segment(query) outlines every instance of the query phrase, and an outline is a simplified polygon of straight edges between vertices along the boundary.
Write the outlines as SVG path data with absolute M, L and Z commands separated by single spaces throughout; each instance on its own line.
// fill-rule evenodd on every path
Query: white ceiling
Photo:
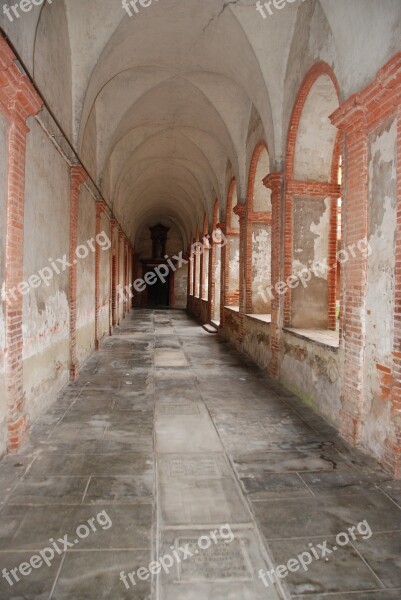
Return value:
M 157 0 L 130 18 L 123 9 L 120 0 L 55 0 L 44 3 L 11 23 L 1 14 L 1 24 L 86 167 L 101 188 L 117 217 L 134 241 L 136 232 L 153 221 L 168 218 L 177 225 L 186 245 L 207 212 L 211 223 L 215 198 L 219 199 L 223 216 L 228 187 L 232 177 L 236 177 L 239 201 L 245 200 L 248 169 L 254 145 L 261 137 L 267 141 L 272 169 L 281 167 L 285 153 L 286 131 L 297 91 L 306 72 L 316 60 L 325 60 L 334 70 L 344 99 L 371 81 L 377 71 L 401 46 L 401 0 L 298 0 L 289 3 L 265 20 L 258 14 L 254 0 Z

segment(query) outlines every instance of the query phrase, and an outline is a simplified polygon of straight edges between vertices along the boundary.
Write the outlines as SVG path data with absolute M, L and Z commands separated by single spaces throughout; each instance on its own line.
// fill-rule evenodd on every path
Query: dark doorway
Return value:
M 169 275 L 164 283 L 158 278 L 156 282 L 152 285 L 148 286 L 147 290 L 148 294 L 147 302 L 149 308 L 165 307 L 169 307 L 170 289 L 170 277 Z

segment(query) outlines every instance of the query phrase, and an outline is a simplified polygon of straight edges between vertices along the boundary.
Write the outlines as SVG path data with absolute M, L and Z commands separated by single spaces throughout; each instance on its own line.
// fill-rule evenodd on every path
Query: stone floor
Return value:
M 30 444 L 24 451 L 1 462 L 0 557 L 12 586 L 3 575 L 0 585 L 0 600 L 146 600 L 267 600 L 281 598 L 304 598 L 340 600 L 400 600 L 401 594 L 401 482 L 390 482 L 375 462 L 345 447 L 330 427 L 291 395 L 268 380 L 258 368 L 197 325 L 184 312 L 140 311 L 125 321 L 113 337 L 87 363 L 78 382 L 68 387 L 49 411 L 33 428 Z M 318 559 L 302 570 L 297 557 L 306 551 L 314 550 Z M 349 544 L 341 547 L 336 535 L 358 525 Z M 266 574 L 266 586 L 258 574 L 278 567 L 275 585 Z M 40 566 L 44 555 L 51 566 Z M 163 558 L 165 569 L 153 561 Z M 128 584 L 119 579 L 123 570 Z M 132 583 L 127 574 L 135 571 Z M 287 574 L 279 565 L 288 565 Z

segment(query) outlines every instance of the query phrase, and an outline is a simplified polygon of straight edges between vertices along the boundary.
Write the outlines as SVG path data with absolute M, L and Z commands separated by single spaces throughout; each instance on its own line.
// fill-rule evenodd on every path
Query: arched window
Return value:
M 287 186 L 286 197 L 285 252 L 285 279 L 290 283 L 285 302 L 285 324 L 294 328 L 316 330 L 337 330 L 338 275 L 337 262 L 339 199 L 341 195 L 339 168 L 340 160 L 338 132 L 328 117 L 339 107 L 338 85 L 330 67 L 324 63 L 317 63 L 307 76 L 297 98 L 290 125 L 287 151 L 286 170 Z
M 194 240 L 192 237 L 191 239 L 190 253 L 189 268 L 189 295 L 194 297 L 194 257 L 193 244 Z
M 199 238 L 199 226 L 196 232 L 196 236 L 195 241 L 193 246 L 194 250 L 195 257 L 194 278 L 194 294 L 196 298 L 200 298 L 200 277 L 201 273 L 200 268 L 201 256 Z
M 270 173 L 270 160 L 265 142 L 260 142 L 256 148 L 251 162 L 249 175 L 247 205 L 247 246 L 246 295 L 246 312 L 254 314 L 271 314 L 271 306 L 273 295 L 271 286 L 272 234 L 272 216 L 271 191 L 266 188 L 263 183 L 264 178 Z
M 209 256 L 210 248 L 208 236 L 208 218 L 205 213 L 202 232 L 202 239 L 203 251 L 201 261 L 201 280 L 202 292 L 201 296 L 203 300 L 208 301 L 209 297 Z
M 212 244 L 212 250 L 211 267 L 210 271 L 212 279 L 211 292 L 211 319 L 215 324 L 220 324 L 221 318 L 221 280 L 222 272 L 221 268 L 222 262 L 221 231 L 218 227 L 220 220 L 220 209 L 218 200 L 216 200 L 214 208 L 213 219 Z
M 238 200 L 237 193 L 237 186 L 234 178 L 230 185 L 227 202 L 226 225 L 226 236 L 227 238 L 225 268 L 225 304 L 228 306 L 239 306 L 239 291 L 240 269 L 240 230 L 239 217 L 235 214 L 234 209 L 237 205 Z

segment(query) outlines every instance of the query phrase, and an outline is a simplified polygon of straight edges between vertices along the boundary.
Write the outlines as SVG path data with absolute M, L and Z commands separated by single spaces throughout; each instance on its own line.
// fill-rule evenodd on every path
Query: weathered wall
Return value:
M 0 282 L 2 294 L 4 293 L 5 287 L 5 243 L 6 221 L 6 198 L 7 190 L 6 186 L 7 176 L 7 164 L 8 124 L 0 112 L 0 156 L 3 158 L 0 162 Z M 5 323 L 2 298 L 0 302 L 0 457 L 6 452 L 7 429 L 7 402 L 5 386 L 4 360 L 5 344 Z
M 221 332 L 221 336 L 226 340 L 230 342 L 238 349 L 242 348 L 241 321 L 239 312 L 228 308 L 224 308 L 224 326 Z
M 280 369 L 280 382 L 310 406 L 323 415 L 334 425 L 338 425 L 339 412 L 341 407 L 340 397 L 341 393 L 341 351 L 300 338 L 283 331 L 283 345 Z
M 214 250 L 215 254 L 215 260 L 214 281 L 215 285 L 214 290 L 215 297 L 214 298 L 214 313 L 212 316 L 212 320 L 220 322 L 221 317 L 220 313 L 221 309 L 220 302 L 221 304 L 221 277 L 222 273 L 221 268 L 221 256 L 222 250 L 220 246 L 215 246 Z
M 81 186 L 78 214 L 77 265 L 77 320 L 76 329 L 77 351 L 77 357 L 79 364 L 82 364 L 89 355 L 95 349 L 95 251 L 91 249 L 95 247 L 96 221 L 96 210 L 95 201 L 85 186 Z
M 244 327 L 243 348 L 244 352 L 250 356 L 260 367 L 265 368 L 269 365 L 271 358 L 271 348 L 270 325 L 252 317 L 245 316 L 244 321 Z
M 314 84 L 306 100 L 300 121 L 295 150 L 294 178 L 298 180 L 328 182 L 331 178 L 331 169 L 334 146 L 338 130 L 333 126 L 328 118 L 338 107 L 338 102 L 335 88 L 329 76 L 323 74 Z
M 303 285 L 299 285 L 292 292 L 292 326 L 296 328 L 327 329 L 328 323 L 328 275 L 324 267 L 328 257 L 328 244 L 330 229 L 330 199 L 315 199 L 295 198 L 294 205 L 293 267 L 293 274 L 305 271 L 310 273 L 310 280 Z M 318 268 L 321 263 L 324 268 Z
M 258 314 L 271 314 L 271 296 L 265 293 L 266 289 L 270 288 L 271 284 L 271 226 L 254 223 L 252 226 L 252 301 L 253 313 Z
M 240 243 L 239 236 L 230 236 L 228 241 L 229 249 L 229 267 L 228 290 L 228 295 L 234 295 L 238 294 L 239 288 L 239 281 L 240 259 Z
M 372 252 L 368 259 L 367 292 L 366 308 L 367 312 L 366 329 L 366 342 L 364 374 L 366 404 L 363 419 L 362 443 L 380 459 L 383 455 L 383 448 L 391 427 L 391 410 L 389 373 L 391 373 L 393 344 L 394 340 L 395 256 L 396 210 L 397 199 L 396 190 L 396 149 L 397 123 L 394 119 L 370 137 L 369 168 L 369 191 L 368 220 L 369 242 Z
M 184 265 L 174 273 L 174 302 L 173 307 L 176 308 L 185 309 L 187 305 L 187 296 L 188 274 L 188 266 Z
M 24 280 L 37 273 L 45 267 L 49 267 L 49 259 L 56 261 L 69 253 L 69 213 L 70 197 L 69 168 L 48 137 L 35 119 L 31 117 L 28 122 L 30 130 L 27 141 L 24 246 Z M 24 387 L 29 415 L 33 418 L 51 401 L 55 399 L 57 391 L 69 380 L 69 316 L 68 293 L 68 269 L 58 274 L 53 271 L 53 276 L 46 286 L 43 282 L 24 297 L 23 314 L 23 335 Z

